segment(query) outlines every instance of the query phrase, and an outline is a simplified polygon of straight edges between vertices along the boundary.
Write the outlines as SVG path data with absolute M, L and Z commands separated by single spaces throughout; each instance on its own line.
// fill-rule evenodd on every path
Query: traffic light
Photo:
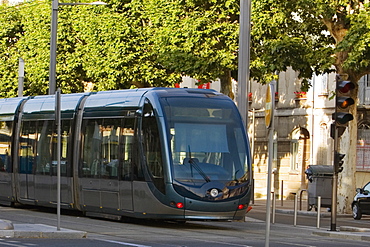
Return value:
M 345 154 L 340 154 L 342 153 L 335 152 L 335 158 L 334 162 L 335 168 L 335 172 L 338 173 L 343 171 L 343 167 Z
M 353 116 L 349 111 L 350 106 L 355 104 L 355 100 L 351 97 L 351 91 L 355 88 L 355 84 L 354 83 L 350 81 L 342 80 L 339 75 L 337 75 L 336 80 L 336 93 L 335 112 L 332 117 L 334 121 L 335 119 L 336 126 L 347 126 L 349 121 L 353 120 Z

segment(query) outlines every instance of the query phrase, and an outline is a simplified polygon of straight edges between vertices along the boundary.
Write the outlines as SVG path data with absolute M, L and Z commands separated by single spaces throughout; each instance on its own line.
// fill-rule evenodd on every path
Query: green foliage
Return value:
M 309 78 L 314 74 L 330 72 L 334 70 L 341 74 L 346 74 L 355 81 L 365 74 L 370 73 L 369 24 L 369 6 L 363 3 L 369 1 L 319 0 L 298 0 L 294 1 L 272 0 L 253 1 L 252 16 L 252 46 L 251 73 L 254 78 L 261 82 L 268 82 L 272 74 L 278 71 L 285 71 L 288 66 L 299 72 L 299 78 Z M 310 85 L 303 80 L 302 88 L 306 88 Z
M 132 5 L 120 3 L 120 9 L 130 10 L 126 12 L 120 12 L 116 4 L 117 12 L 108 6 L 59 6 L 58 15 L 57 68 L 57 86 L 62 88 L 63 93 L 82 92 L 87 84 L 91 86 L 93 90 L 102 90 L 121 89 L 133 87 L 156 86 L 170 86 L 181 79 L 180 75 L 160 65 L 157 60 L 157 56 L 152 49 L 141 17 Z M 1 15 L 0 24 L 0 32 L 1 38 L 0 49 L 2 61 L 0 68 L 0 84 L 4 90 L 0 91 L 0 97 L 9 97 L 17 95 L 17 76 L 18 58 L 22 57 L 25 61 L 25 82 L 24 95 L 31 95 L 48 94 L 48 88 L 50 52 L 49 48 L 50 38 L 51 2 L 34 2 L 21 5 L 17 8 L 9 7 L 3 7 L 0 11 L 7 14 Z
M 370 63 L 370 16 L 369 14 L 370 10 L 369 6 L 365 6 L 355 14 L 350 15 L 351 27 L 348 32 L 345 39 L 340 43 L 338 45 L 337 49 L 341 51 L 348 51 L 348 57 L 344 62 L 343 66 L 346 70 L 350 70 L 356 73 L 363 73 L 363 71 L 369 71 Z
M 13 69 L 18 66 L 18 56 L 17 49 L 15 45 L 19 39 L 22 28 L 21 24 L 20 24 L 18 12 L 13 9 L 5 12 L 5 6 L 0 6 L 0 47 L 0 78 L 1 96 L 6 97 L 11 97 L 17 94 L 17 85 L 13 82 L 17 82 L 18 73 Z
M 183 74 L 200 79 L 201 83 L 220 78 L 225 94 L 230 83 L 230 74 L 237 70 L 239 23 L 239 0 L 110 0 L 108 6 L 60 6 L 58 13 L 57 86 L 62 88 L 63 93 L 82 92 L 88 84 L 94 90 L 104 90 L 154 86 L 170 86 L 180 81 Z M 285 71 L 289 66 L 299 72 L 299 76 L 302 80 L 302 90 L 307 90 L 310 85 L 308 79 L 314 73 L 331 72 L 334 68 L 340 73 L 356 79 L 370 71 L 369 27 L 370 23 L 369 6 L 362 1 L 326 0 L 260 0 L 252 2 L 251 77 L 262 83 L 270 82 L 278 71 Z M 51 1 L 36 1 L 22 4 L 16 7 L 0 6 L 0 84 L 1 88 L 0 97 L 8 97 L 17 95 L 17 77 L 18 57 L 25 59 L 25 95 L 47 94 L 48 90 Z
M 178 73 L 191 76 L 199 79 L 203 82 L 207 82 L 223 76 L 226 71 L 236 70 L 237 66 L 238 14 L 238 1 L 221 0 L 215 1 L 189 1 L 145 0 L 143 6 L 143 10 L 147 19 L 147 28 L 151 35 L 153 47 L 158 55 L 159 62 L 164 66 Z

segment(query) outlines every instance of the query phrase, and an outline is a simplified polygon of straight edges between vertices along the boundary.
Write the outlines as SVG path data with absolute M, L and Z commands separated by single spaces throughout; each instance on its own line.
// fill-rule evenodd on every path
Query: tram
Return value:
M 60 181 L 61 207 L 81 211 L 85 213 L 152 219 L 165 219 L 182 221 L 193 220 L 240 220 L 244 218 L 249 204 L 251 193 L 251 162 L 249 145 L 244 126 L 237 108 L 230 98 L 213 90 L 203 89 L 149 88 L 61 95 L 61 120 Z M 15 203 L 53 207 L 57 205 L 57 134 L 55 116 L 55 95 L 0 99 L 0 204 L 11 205 Z

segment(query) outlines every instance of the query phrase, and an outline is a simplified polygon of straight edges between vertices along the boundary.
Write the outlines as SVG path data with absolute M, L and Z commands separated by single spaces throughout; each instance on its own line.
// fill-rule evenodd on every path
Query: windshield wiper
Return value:
M 212 181 L 209 178 L 200 167 L 197 162 L 196 159 L 192 158 L 189 158 L 187 161 L 191 166 L 195 168 L 195 169 L 202 177 L 207 183 Z
M 192 158 L 191 155 L 190 145 L 188 145 L 188 150 L 189 150 L 187 154 L 188 158 L 184 160 L 187 162 L 192 166 L 190 167 L 194 167 L 197 171 L 203 178 L 207 183 L 212 181 L 209 178 L 200 167 L 198 164 L 198 160 L 196 158 Z

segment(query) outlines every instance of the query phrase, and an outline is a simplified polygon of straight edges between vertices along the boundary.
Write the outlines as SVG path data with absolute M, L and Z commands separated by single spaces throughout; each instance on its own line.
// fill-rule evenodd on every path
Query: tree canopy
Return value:
M 223 92 L 230 95 L 231 74 L 237 70 L 239 14 L 239 1 L 235 0 L 108 0 L 108 6 L 60 6 L 58 22 L 57 86 L 62 88 L 64 93 L 81 92 L 87 87 L 97 90 L 104 90 L 151 86 L 170 86 L 180 81 L 182 75 L 189 75 L 205 83 L 220 77 Z M 295 1 L 271 0 L 252 0 L 251 67 L 251 77 L 261 83 L 269 82 L 276 72 L 286 70 L 289 66 L 299 72 L 304 90 L 310 86 L 307 79 L 314 73 L 336 71 L 356 81 L 362 76 L 370 72 L 369 43 L 369 0 L 358 1 L 330 0 L 299 0 Z M 0 86 L 5 89 L 0 93 L 0 97 L 16 96 L 18 58 L 22 57 L 26 61 L 25 95 L 47 94 L 48 83 L 51 1 L 36 1 L 15 6 L 0 6 L 0 13 Z
M 80 92 L 89 87 L 93 90 L 104 90 L 154 86 L 172 86 L 181 80 L 182 75 L 192 76 L 206 82 L 219 78 L 230 86 L 230 72 L 237 69 L 238 5 L 233 1 L 222 0 L 218 1 L 155 1 L 151 0 L 137 1 L 111 0 L 107 6 L 60 6 L 58 11 L 57 86 L 62 88 L 63 93 Z M 51 2 L 33 1 L 16 7 L 2 6 L 0 24 L 1 45 L 0 86 L 6 90 L 0 92 L 0 97 L 15 96 L 17 91 L 17 77 L 18 57 L 25 59 L 25 95 L 47 94 L 48 90 L 49 56 Z M 224 87 L 224 91 L 231 92 L 231 87 Z
M 273 71 L 285 71 L 288 66 L 299 72 L 301 78 L 311 78 L 313 73 L 319 74 L 334 71 L 343 75 L 356 82 L 364 75 L 370 73 L 369 40 L 369 1 L 319 0 L 300 0 L 294 1 L 268 0 L 253 1 L 252 16 L 252 57 L 251 62 L 252 76 L 260 81 L 268 81 Z M 305 79 L 302 85 L 306 90 L 309 85 Z

